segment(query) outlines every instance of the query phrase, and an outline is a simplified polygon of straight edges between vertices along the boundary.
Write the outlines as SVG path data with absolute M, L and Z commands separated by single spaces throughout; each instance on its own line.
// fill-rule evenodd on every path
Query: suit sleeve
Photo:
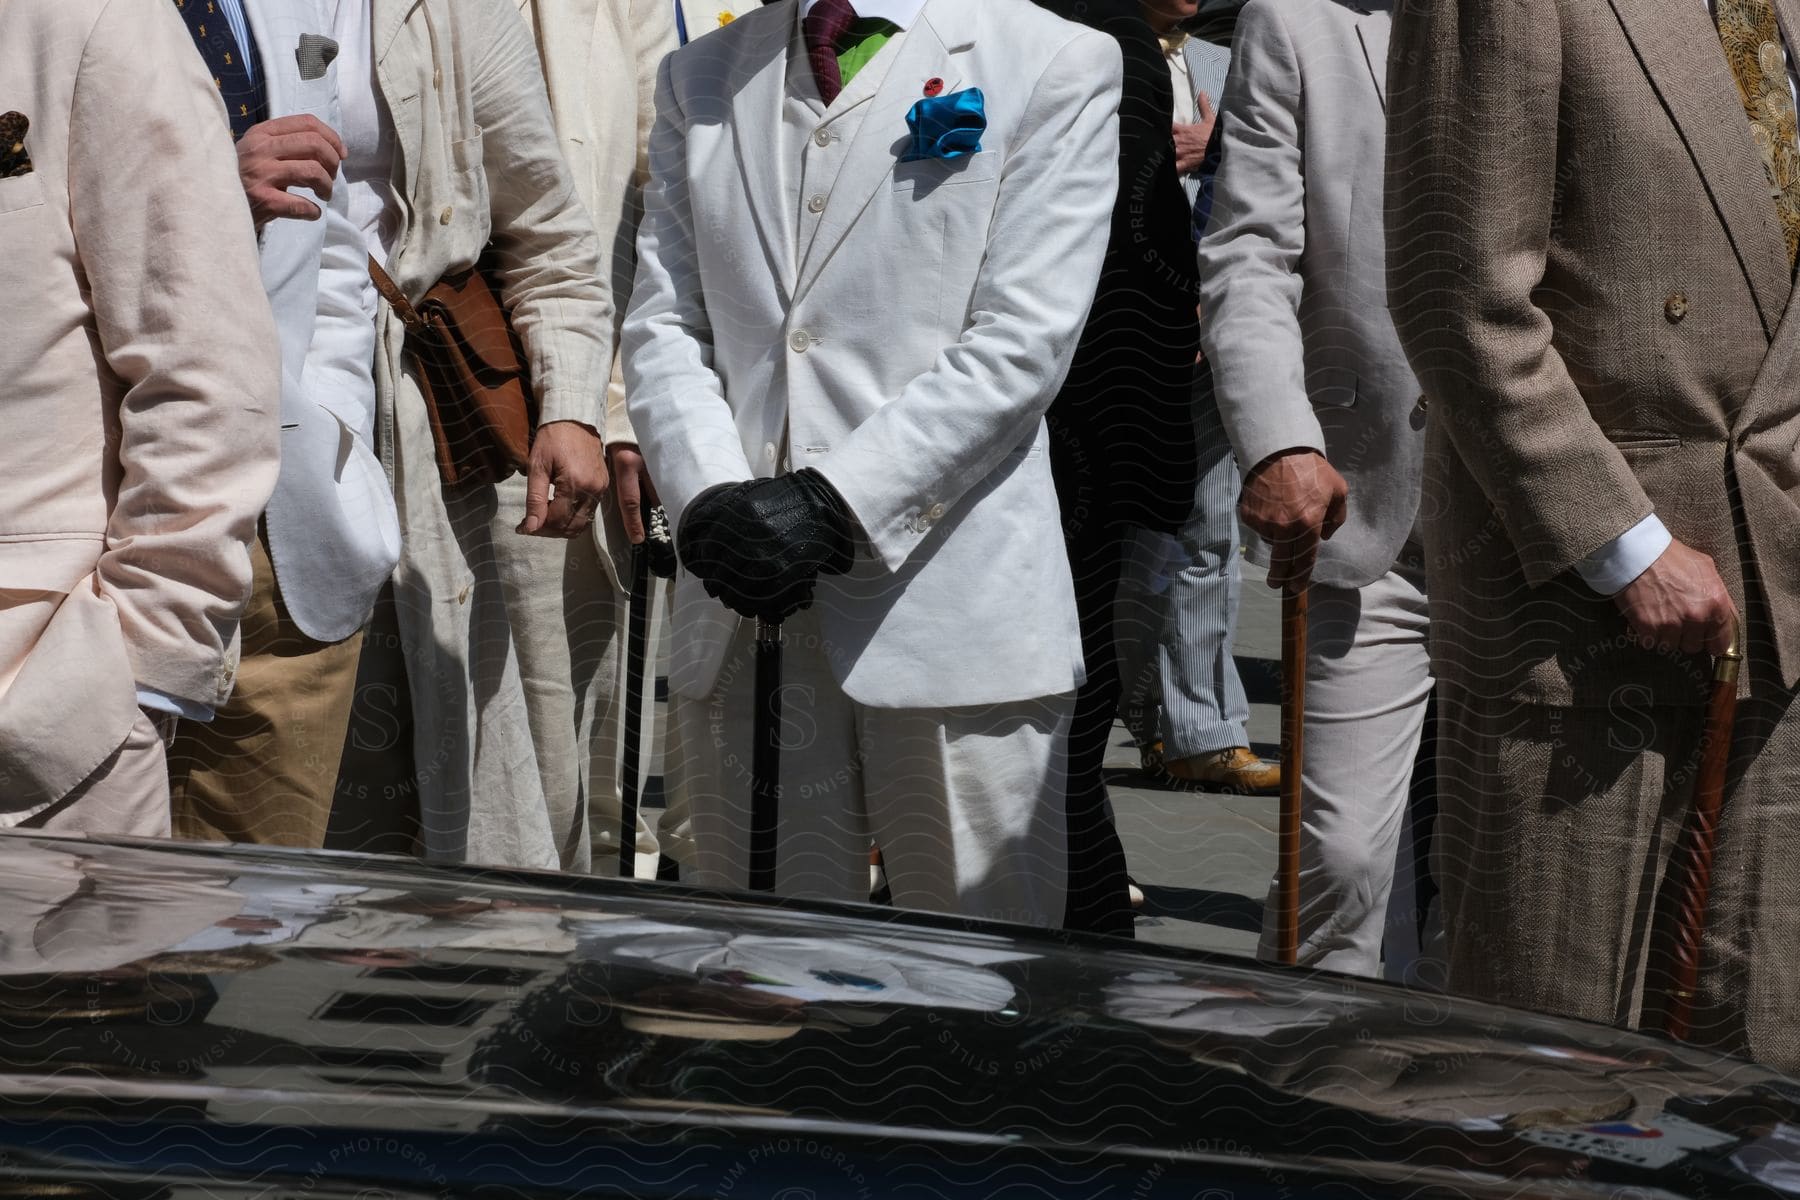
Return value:
M 117 491 L 96 573 L 100 591 L 115 606 L 139 687 L 208 706 L 224 703 L 234 682 L 236 629 L 252 585 L 248 545 L 276 480 L 281 369 L 275 326 L 260 280 L 256 241 L 221 103 L 172 7 L 113 1 L 96 22 L 85 48 L 70 116 L 71 221 L 90 292 L 100 353 L 124 389 L 119 408 Z
M 1275 3 L 1253 0 L 1242 12 L 1233 41 L 1233 60 L 1218 115 L 1219 168 L 1213 183 L 1210 222 L 1200 244 L 1202 347 L 1214 379 L 1219 410 L 1234 451 L 1245 474 L 1277 452 L 1304 447 L 1324 454 L 1324 436 L 1307 391 L 1299 308 L 1303 287 L 1300 266 L 1306 243 L 1301 76 L 1292 40 Z
M 369 282 L 366 242 L 349 213 L 349 186 L 340 169 L 330 201 L 323 203 L 324 238 L 321 253 L 316 320 L 305 368 L 304 385 L 309 395 L 327 397 L 326 407 L 341 420 L 356 416 L 351 432 L 373 451 L 375 438 L 376 398 L 373 370 L 376 343 L 375 324 L 363 301 Z
M 655 122 L 657 78 L 661 61 L 678 46 L 673 4 L 667 0 L 630 0 L 629 52 L 636 69 L 636 155 L 634 171 L 625 188 L 623 215 L 616 235 L 613 259 L 614 291 L 622 310 L 631 293 L 636 265 L 636 235 L 643 212 L 643 190 L 648 178 L 648 141 Z M 631 425 L 625 399 L 624 377 L 621 360 L 616 356 L 607 395 L 606 436 L 607 443 L 635 444 L 637 439 Z
M 615 342 L 610 282 L 601 272 L 598 237 L 560 149 L 537 55 L 524 21 L 510 0 L 486 0 L 485 19 L 477 23 L 471 86 L 476 120 L 482 131 L 482 156 L 489 190 L 493 240 L 501 253 L 502 289 L 512 322 L 525 346 L 540 405 L 540 424 L 574 420 L 600 431 L 604 423 L 604 397 Z
M 737 482 L 754 477 L 720 381 L 712 367 L 712 332 L 698 269 L 697 236 L 689 203 L 685 119 L 678 99 L 672 71 L 676 55 L 661 63 L 655 102 L 656 117 L 648 148 L 650 178 L 644 193 L 644 215 L 638 234 L 638 264 L 631 304 L 624 328 L 624 370 L 630 416 L 670 519 L 678 529 L 685 504 L 714 484 Z
M 1066 378 L 1095 293 L 1106 249 L 1118 179 L 1118 114 L 1122 83 L 1122 55 L 1114 38 L 1085 28 L 1056 54 L 1035 84 L 1005 163 L 990 232 L 981 263 L 963 336 L 924 373 L 858 427 L 816 465 L 860 521 L 876 554 L 891 571 L 901 567 L 931 529 L 918 515 L 941 505 L 948 511 L 1031 435 Z
M 1596 424 L 1552 339 L 1552 322 L 1534 299 L 1544 277 L 1554 218 L 1561 68 L 1558 0 L 1404 0 L 1395 10 L 1389 66 L 1389 120 L 1385 191 L 1389 297 L 1402 345 L 1458 455 L 1498 513 L 1532 585 L 1546 583 L 1637 524 L 1653 507 L 1621 455 Z

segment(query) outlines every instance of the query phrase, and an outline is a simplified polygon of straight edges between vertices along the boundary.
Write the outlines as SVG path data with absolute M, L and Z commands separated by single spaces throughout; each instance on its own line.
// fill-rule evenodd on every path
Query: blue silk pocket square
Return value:
M 949 94 L 923 98 L 914 105 L 906 117 L 911 137 L 907 151 L 900 158 L 901 163 L 931 159 L 956 160 L 981 151 L 981 137 L 987 127 L 983 94 L 979 88 L 970 88 Z

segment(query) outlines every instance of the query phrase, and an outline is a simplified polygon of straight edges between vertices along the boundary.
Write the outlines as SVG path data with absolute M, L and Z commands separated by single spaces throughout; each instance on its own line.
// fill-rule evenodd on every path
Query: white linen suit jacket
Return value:
M 830 109 L 821 108 L 802 54 L 788 71 L 799 20 L 792 1 L 753 10 L 669 57 L 661 72 L 633 304 L 624 331 L 631 420 L 677 532 L 687 504 L 712 485 L 776 474 L 785 443 L 794 469 L 816 467 L 848 503 L 867 539 L 850 574 L 821 579 L 816 596 L 833 671 L 851 700 L 872 706 L 937 708 L 1009 702 L 1070 691 L 1084 678 L 1075 604 L 1046 450 L 1043 413 L 1061 386 L 1094 295 L 1115 198 L 1121 57 L 1114 38 L 1056 18 L 1024 0 L 929 0 L 914 25 L 857 75 Z M 711 688 L 738 620 L 684 571 L 677 580 L 670 686 L 695 698 Z M 988 122 L 980 153 L 958 160 L 897 161 L 907 144 L 906 115 L 935 78 L 945 93 L 982 88 Z M 834 177 L 801 198 L 802 150 L 853 112 L 861 119 Z M 810 97 L 816 115 L 783 142 L 788 93 Z M 803 206 L 819 219 L 807 245 L 798 236 Z
M 270 553 L 283 603 L 300 630 L 317 641 L 336 642 L 352 635 L 367 622 L 377 594 L 399 560 L 400 532 L 393 494 L 375 450 L 374 323 L 359 301 L 368 276 L 365 241 L 349 217 L 348 188 L 340 172 L 329 203 L 302 189 L 324 212 L 318 221 L 275 220 L 261 234 L 261 275 L 277 321 L 283 356 L 281 471 L 265 516 Z M 336 64 L 316 79 L 303 79 L 297 50 L 304 33 L 327 38 L 333 25 L 319 0 L 242 0 L 256 42 L 270 117 L 309 114 L 336 130 L 340 125 Z
M 1220 104 L 1222 150 L 1209 224 L 1200 246 L 1203 349 L 1215 380 L 1218 408 L 1245 473 L 1275 452 L 1300 446 L 1320 451 L 1345 478 L 1349 489 L 1346 524 L 1321 548 L 1313 578 L 1334 587 L 1364 587 L 1390 570 L 1416 524 L 1422 487 L 1425 411 L 1387 306 L 1383 209 L 1386 117 L 1383 96 L 1390 18 L 1386 0 L 1249 0 L 1234 30 L 1231 68 Z

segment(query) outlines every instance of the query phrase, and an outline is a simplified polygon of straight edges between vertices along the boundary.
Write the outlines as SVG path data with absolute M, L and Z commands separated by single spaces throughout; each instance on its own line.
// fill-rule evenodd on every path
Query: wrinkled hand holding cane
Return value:
M 1244 523 L 1266 541 L 1271 551 L 1268 586 L 1297 592 L 1308 586 L 1320 543 L 1330 539 L 1345 522 L 1347 510 L 1347 483 L 1322 455 L 1314 450 L 1291 450 L 1272 455 L 1252 469 L 1244 484 L 1238 512 Z

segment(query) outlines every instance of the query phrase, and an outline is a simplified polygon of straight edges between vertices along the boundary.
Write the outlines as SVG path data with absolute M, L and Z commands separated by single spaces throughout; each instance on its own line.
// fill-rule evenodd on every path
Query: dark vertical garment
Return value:
M 257 53 L 253 35 L 246 24 L 246 36 L 252 40 L 249 46 L 240 46 L 224 12 L 214 0 L 175 0 L 175 4 L 210 72 L 225 104 L 234 140 L 240 138 L 253 126 L 267 120 L 268 107 L 265 90 L 259 77 L 252 74 L 248 57 Z
M 1143 20 L 1137 0 L 1037 0 L 1043 8 L 1116 37 L 1125 58 L 1120 120 L 1120 186 L 1096 300 L 1064 387 L 1049 411 L 1052 463 L 1075 582 L 1088 679 L 1078 694 L 1070 737 L 1069 796 L 1070 884 L 1067 927 L 1130 936 L 1134 926 L 1127 900 L 1124 853 L 1107 805 L 1103 760 L 1121 689 L 1113 646 L 1114 601 L 1123 571 L 1124 532 L 1134 524 L 1175 532 L 1193 504 L 1197 475 L 1191 388 L 1198 343 L 1198 279 L 1188 202 L 1174 165 L 1172 82 L 1159 42 Z

